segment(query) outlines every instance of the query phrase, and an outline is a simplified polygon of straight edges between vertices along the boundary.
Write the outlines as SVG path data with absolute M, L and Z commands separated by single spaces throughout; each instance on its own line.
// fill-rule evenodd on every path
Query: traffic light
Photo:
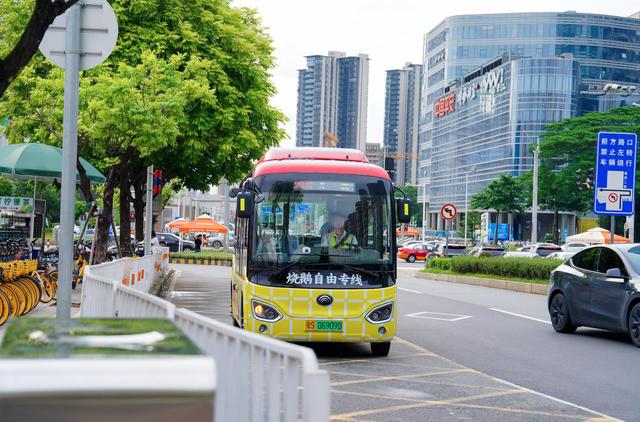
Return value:
M 385 157 L 384 168 L 388 173 L 390 177 L 393 181 L 394 178 L 395 172 L 395 159 L 391 157 Z
M 153 195 L 154 199 L 158 194 L 160 194 L 162 190 L 163 178 L 163 174 L 162 170 L 156 170 L 158 169 L 154 170 L 153 179 Z

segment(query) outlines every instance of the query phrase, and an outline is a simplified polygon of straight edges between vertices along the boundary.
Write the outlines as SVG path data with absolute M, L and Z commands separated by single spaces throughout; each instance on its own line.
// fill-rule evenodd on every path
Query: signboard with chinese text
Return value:
M 635 178 L 637 143 L 637 135 L 633 133 L 614 133 L 602 132 L 598 134 L 596 169 L 594 196 L 594 213 L 602 215 L 621 215 L 628 216 L 634 214 Z
M 454 93 L 445 97 L 438 99 L 435 103 L 433 108 L 435 116 L 439 118 L 451 113 L 455 111 L 456 97 Z
M 0 197 L 0 210 L 16 212 L 25 213 L 31 213 L 33 206 L 33 198 L 11 197 Z

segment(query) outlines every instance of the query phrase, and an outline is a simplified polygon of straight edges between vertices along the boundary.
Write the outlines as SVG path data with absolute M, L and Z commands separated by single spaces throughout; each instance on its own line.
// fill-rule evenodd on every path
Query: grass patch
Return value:
M 200 252 L 194 252 L 190 251 L 182 252 L 174 252 L 170 253 L 170 258 L 196 259 L 212 259 L 231 260 L 234 253 L 217 250 L 211 249 L 204 249 Z
M 490 279 L 522 282 L 535 284 L 548 285 L 550 281 L 547 279 L 528 279 L 516 277 L 510 277 L 497 275 L 493 275 L 478 273 L 462 273 L 454 272 L 450 270 L 444 270 L 436 268 L 428 268 L 421 270 L 421 272 L 435 274 L 457 275 Z
M 72 355 L 101 355 L 198 354 L 199 350 L 171 321 L 160 319 L 75 319 L 69 321 L 62 321 L 54 319 L 28 318 L 10 320 L 0 350 L 0 356 L 23 357 L 58 357 Z M 90 347 L 85 343 L 74 344 L 74 338 L 78 339 L 85 336 L 103 336 L 126 335 L 147 333 L 152 331 L 157 331 L 165 335 L 165 339 L 158 342 L 152 346 L 106 347 Z M 33 336 L 35 332 L 40 332 L 45 335 Z

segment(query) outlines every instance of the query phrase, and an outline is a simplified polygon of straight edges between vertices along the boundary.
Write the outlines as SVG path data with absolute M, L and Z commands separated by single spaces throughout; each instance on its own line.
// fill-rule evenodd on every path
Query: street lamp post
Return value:
M 423 202 L 422 223 L 422 240 L 424 243 L 426 236 L 426 228 L 425 219 L 427 218 L 426 211 L 426 181 L 423 185 Z
M 468 183 L 469 173 L 471 172 L 475 173 L 477 167 L 473 166 L 472 167 L 469 172 L 466 173 L 465 178 L 465 225 L 464 230 L 465 246 L 469 245 L 468 244 L 468 228 L 469 208 L 468 187 Z
M 531 239 L 532 243 L 536 243 L 538 236 L 537 232 L 538 218 L 537 214 L 538 212 L 538 178 L 539 156 L 540 151 L 539 146 L 539 141 L 536 141 L 536 147 L 534 150 L 533 177 L 532 202 L 532 218 Z

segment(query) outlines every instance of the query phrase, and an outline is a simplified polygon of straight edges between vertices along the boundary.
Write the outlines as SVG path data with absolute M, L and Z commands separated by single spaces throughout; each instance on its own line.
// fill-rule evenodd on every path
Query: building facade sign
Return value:
M 498 94 L 506 89 L 504 71 L 505 71 L 504 67 L 499 67 L 501 68 L 494 69 L 482 76 L 479 80 L 475 80 L 465 85 L 460 88 L 457 102 L 459 106 L 463 106 L 468 102 L 480 96 L 485 95 Z
M 438 99 L 435 103 L 434 108 L 434 112 L 435 116 L 439 118 L 451 113 L 455 111 L 456 97 L 454 93 L 445 97 Z
M 11 197 L 0 197 L 0 210 L 16 212 L 29 213 L 32 211 L 33 205 L 33 198 Z

